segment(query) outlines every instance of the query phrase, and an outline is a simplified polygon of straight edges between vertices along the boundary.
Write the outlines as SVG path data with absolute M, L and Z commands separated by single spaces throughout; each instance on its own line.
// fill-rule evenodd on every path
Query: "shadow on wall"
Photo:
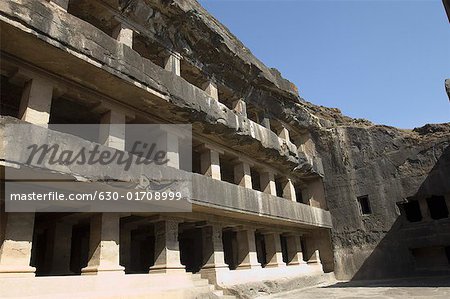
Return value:
M 389 278 L 411 276 L 423 276 L 450 275 L 450 220 L 448 210 L 450 210 L 450 145 L 444 151 L 415 194 L 407 199 L 407 201 L 398 203 L 400 214 L 390 229 L 374 249 L 367 249 L 370 253 L 351 280 L 358 280 Z M 450 284 L 449 278 L 447 286 Z

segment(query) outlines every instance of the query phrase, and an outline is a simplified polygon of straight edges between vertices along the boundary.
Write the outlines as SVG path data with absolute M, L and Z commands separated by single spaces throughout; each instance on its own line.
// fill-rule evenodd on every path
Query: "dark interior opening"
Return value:
M 99 124 L 101 119 L 101 115 L 93 112 L 89 108 L 78 101 L 62 97 L 52 101 L 49 123 L 49 129 L 77 136 L 94 142 L 98 142 L 99 134 L 98 126 L 86 126 L 90 124 Z M 71 124 L 84 124 L 84 127 L 78 126 L 74 126 Z
M 202 72 L 202 70 L 189 61 L 183 58 L 180 62 L 180 76 L 191 84 L 203 90 L 207 82 L 209 81 L 207 76 Z
M 283 182 L 281 178 L 277 177 L 275 177 L 276 194 L 279 197 L 283 197 Z
M 429 246 L 431 247 L 412 248 L 411 252 L 414 258 L 416 268 L 421 269 L 434 269 L 432 270 L 448 269 L 449 262 L 447 252 L 445 247 L 441 246 Z
M 203 265 L 203 255 L 202 236 L 202 232 L 201 228 L 192 228 L 190 229 L 183 229 L 179 234 L 179 238 L 180 254 L 181 264 L 185 265 L 187 272 L 195 273 L 199 272 Z
M 299 203 L 305 203 L 303 199 L 302 190 L 298 183 L 297 183 L 293 185 L 295 186 L 294 187 L 296 196 L 296 201 Z
M 40 229 L 37 227 L 35 227 L 33 236 L 32 251 L 31 265 L 36 268 L 36 276 L 44 276 L 49 274 L 51 269 L 50 261 L 51 261 L 49 244 L 49 229 Z
M 128 268 L 129 269 L 125 268 L 126 273 L 140 273 L 144 274 L 149 272 L 149 268 L 154 265 L 155 238 L 153 232 L 153 227 L 145 227 L 137 229 L 131 231 L 131 239 L 129 251 L 130 256 L 130 263 Z
M 416 200 L 412 200 L 408 202 L 403 204 L 403 210 L 405 211 L 406 217 L 409 222 L 418 222 L 422 220 L 422 214 L 421 214 L 419 202 Z
M 234 184 L 235 183 L 234 178 L 234 165 L 231 161 L 232 157 L 225 155 L 220 155 L 220 164 L 221 180 L 227 182 Z
M 70 264 L 70 268 L 73 273 L 77 274 L 81 274 L 81 269 L 87 266 L 89 257 L 89 250 L 90 228 L 90 223 L 75 225 L 72 230 L 71 257 Z
M 100 4 L 95 1 L 87 0 L 70 0 L 67 10 L 69 14 L 73 15 L 86 22 L 94 26 L 102 31 L 111 37 L 113 29 L 120 23 L 109 10 L 104 9 L 104 7 Z
M 446 218 L 448 218 L 449 213 L 448 208 L 446 204 L 444 196 L 436 196 L 434 195 L 429 198 L 426 199 L 427 203 L 430 213 L 431 218 L 436 220 Z
M 193 150 L 192 151 L 192 171 L 193 173 L 202 174 L 201 167 L 201 153 L 197 151 Z
M 23 87 L 15 85 L 10 83 L 8 78 L 4 76 L 1 76 L 0 81 L 1 86 L 0 93 L 0 115 L 7 116 L 18 117 L 21 98 L 22 96 Z
M 360 210 L 362 215 L 368 215 L 372 213 L 370 204 L 369 199 L 367 195 L 363 196 L 361 196 L 357 198 L 359 204 Z
M 257 259 L 263 268 L 267 265 L 267 257 L 266 246 L 264 237 L 265 236 L 260 233 L 255 233 L 255 239 L 256 247 Z
M 223 247 L 224 251 L 224 255 L 225 263 L 228 265 L 230 270 L 234 270 L 237 268 L 238 264 L 238 255 L 237 232 L 230 230 L 224 230 L 222 236 Z
M 161 45 L 147 37 L 136 33 L 134 33 L 133 38 L 133 50 L 139 53 L 142 57 L 147 59 L 154 63 L 162 68 L 165 68 L 165 63 L 170 54 Z
M 260 178 L 261 175 L 260 172 L 256 169 L 252 167 L 251 170 L 251 174 L 252 188 L 253 190 L 262 191 L 261 189 Z
M 445 252 L 446 254 L 447 260 L 450 266 L 450 246 L 446 246 L 445 248 Z
M 289 257 L 288 245 L 287 238 L 286 236 L 280 235 L 280 240 L 282 255 L 282 259 L 284 263 L 288 264 L 292 258 Z

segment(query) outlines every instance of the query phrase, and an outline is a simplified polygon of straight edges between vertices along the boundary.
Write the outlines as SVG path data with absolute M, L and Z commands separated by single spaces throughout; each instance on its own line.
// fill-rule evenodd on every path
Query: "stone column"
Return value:
M 422 198 L 418 199 L 418 201 L 419 204 L 422 217 L 422 221 L 428 221 L 432 220 L 430 212 L 428 206 L 428 204 L 425 198 Z
M 291 179 L 287 179 L 285 182 L 283 189 L 283 197 L 289 200 L 296 202 L 296 198 L 295 189 Z
M 283 262 L 283 260 L 280 237 L 279 233 L 266 233 L 268 234 L 264 234 L 264 238 L 266 249 L 266 259 L 267 263 L 266 267 L 282 267 L 287 265 Z
M 183 273 L 185 271 L 185 267 L 181 264 L 180 257 L 180 253 L 178 237 L 178 221 L 169 219 L 155 223 L 155 263 L 150 269 L 150 273 L 175 273 L 179 272 Z
M 234 167 L 234 179 L 236 184 L 243 187 L 250 189 L 252 189 L 251 173 L 250 166 L 248 163 L 240 161 L 238 161 L 238 162 Z
M 242 117 L 247 117 L 247 115 L 246 102 L 245 102 L 242 100 L 238 100 L 233 103 L 234 108 L 233 110 L 238 114 L 244 116 Z
M 316 264 L 321 264 L 319 249 L 318 251 L 317 249 L 315 250 L 314 251 L 310 257 L 307 262 L 309 264 L 318 263 Z
M 255 239 L 255 229 L 247 229 L 243 230 L 237 232 L 238 256 L 238 260 L 241 263 L 237 267 L 237 269 L 262 268 L 258 261 L 257 256 L 256 246 Z
M 114 110 L 110 110 L 102 116 L 99 134 L 99 142 L 104 145 L 110 147 L 123 151 L 125 150 L 125 130 L 126 116 L 122 113 Z
M 304 260 L 303 254 L 301 246 L 301 241 L 299 236 L 295 235 L 289 235 L 291 236 L 286 236 L 287 243 L 288 261 L 288 265 L 292 265 L 307 264 Z
M 212 177 L 212 178 L 217 180 L 221 180 L 220 163 L 220 153 L 214 149 L 206 148 L 201 152 L 201 170 L 202 174 Z
M 0 251 L 0 277 L 10 277 L 33 276 L 36 269 L 30 266 L 33 235 L 35 215 L 34 213 L 6 213 L 6 224 L 3 243 L 1 244 Z
M 217 284 L 217 276 L 220 272 L 224 272 L 229 271 L 228 266 L 225 262 L 223 245 L 222 240 L 222 228 L 219 224 L 214 224 L 209 227 L 203 228 L 202 233 L 204 264 L 200 272 L 202 277 L 206 278 L 211 282 L 209 283 Z
M 157 146 L 158 150 L 163 150 L 166 154 L 167 163 L 164 165 L 178 169 L 180 168 L 179 157 L 179 140 L 180 134 L 174 130 L 167 126 L 161 126 L 162 133 L 159 137 Z
M 52 83 L 42 78 L 35 77 L 26 83 L 23 91 L 19 109 L 19 118 L 27 122 L 45 127 L 47 127 L 49 122 L 51 105 L 52 101 L 53 91 L 53 87 Z
M 271 128 L 270 123 L 270 119 L 268 115 L 266 114 L 268 113 L 264 113 L 262 118 L 261 121 L 261 125 L 268 129 L 269 131 Z
M 180 76 L 181 72 L 180 67 L 181 55 L 177 53 L 174 52 L 169 54 L 171 55 L 166 59 L 165 64 L 165 69 L 176 74 L 178 76 Z
M 112 35 L 112 37 L 116 39 L 119 42 L 124 44 L 131 48 L 133 48 L 133 30 L 126 25 L 122 23 L 121 23 L 113 30 Z
M 93 216 L 90 223 L 89 259 L 87 267 L 82 269 L 82 275 L 114 274 L 124 274 L 124 267 L 120 266 L 119 262 L 120 256 L 119 242 L 120 220 L 120 213 L 100 213 Z
M 53 235 L 53 243 L 52 254 L 51 269 L 51 273 L 55 275 L 66 274 L 71 274 L 70 265 L 71 254 L 72 236 L 72 224 L 65 222 L 58 222 L 54 224 Z
M 211 81 L 208 81 L 203 87 L 203 88 L 207 94 L 211 97 L 216 100 L 219 100 L 219 97 L 217 84 Z
M 287 140 L 285 141 L 289 141 L 290 139 L 289 134 L 289 130 L 288 132 L 287 128 L 283 127 L 279 133 L 278 136 L 281 138 Z
M 265 193 L 271 194 L 271 195 L 275 196 L 277 195 L 276 190 L 276 186 L 275 182 L 274 173 L 270 171 L 265 171 L 260 174 L 260 180 L 261 190 Z

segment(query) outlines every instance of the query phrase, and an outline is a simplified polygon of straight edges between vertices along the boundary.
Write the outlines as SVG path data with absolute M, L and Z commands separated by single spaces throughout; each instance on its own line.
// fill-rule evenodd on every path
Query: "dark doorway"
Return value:
M 203 259 L 202 236 L 202 232 L 201 228 L 192 228 L 188 229 L 184 229 L 179 233 L 179 237 L 180 255 L 181 263 L 186 267 L 186 271 L 189 272 L 195 273 L 199 272 L 203 265 Z
M 225 262 L 229 267 L 230 270 L 234 270 L 237 268 L 238 264 L 238 255 L 237 232 L 230 230 L 224 230 L 223 233 L 222 237 L 224 252 L 224 256 Z
M 258 263 L 260 263 L 263 268 L 267 265 L 267 254 L 265 240 L 264 235 L 263 235 L 259 233 L 255 233 L 255 238 L 257 257 Z
M 31 265 L 36 268 L 36 276 L 48 275 L 50 271 L 50 262 L 51 258 L 49 255 L 50 250 L 49 237 L 49 229 L 43 229 L 35 228 L 33 237 L 32 250 L 32 254 Z
M 153 232 L 153 227 L 145 227 L 137 229 L 131 231 L 130 253 L 130 259 L 129 270 L 126 269 L 126 273 L 140 273 L 144 274 L 149 272 L 149 268 L 154 265 L 155 238 Z
M 89 250 L 90 228 L 90 224 L 80 224 L 74 226 L 72 230 L 71 257 L 70 265 L 70 269 L 73 273 L 77 274 L 81 274 L 81 269 L 87 266 L 89 257 Z
M 284 263 L 288 264 L 290 260 L 289 256 L 288 247 L 287 237 L 282 235 L 280 235 L 280 241 L 282 253 L 282 259 Z
M 403 204 L 402 204 L 406 217 L 409 222 L 418 222 L 422 220 L 422 215 L 420 209 L 419 202 L 416 200 L 412 200 L 408 202 Z
M 426 199 L 427 203 L 430 213 L 431 218 L 435 220 L 446 218 L 448 218 L 449 213 L 448 208 L 446 204 L 444 196 L 430 196 L 432 197 Z

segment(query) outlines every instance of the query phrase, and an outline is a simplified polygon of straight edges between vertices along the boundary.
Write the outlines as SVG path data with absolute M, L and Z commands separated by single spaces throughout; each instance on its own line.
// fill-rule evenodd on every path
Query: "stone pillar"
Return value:
M 238 114 L 244 116 L 242 117 L 247 117 L 247 115 L 246 102 L 245 102 L 242 100 L 238 100 L 233 103 L 234 108 L 233 110 Z
M 172 52 L 165 62 L 165 69 L 176 74 L 178 76 L 180 76 L 181 72 L 180 67 L 181 55 L 177 53 L 174 52 L 173 54 Z
M 58 222 L 54 224 L 53 233 L 53 243 L 52 254 L 51 269 L 51 273 L 55 275 L 67 274 L 71 274 L 70 265 L 71 254 L 72 236 L 72 224 L 64 222 Z
M 225 263 L 223 246 L 222 239 L 222 228 L 219 224 L 215 224 L 202 230 L 203 236 L 203 250 L 205 258 L 205 264 L 203 268 L 229 268 Z
M 122 23 L 121 23 L 113 30 L 112 35 L 112 37 L 116 39 L 119 42 L 124 44 L 131 48 L 133 48 L 133 30 L 126 25 Z
M 255 229 L 247 229 L 243 230 L 237 232 L 238 256 L 238 261 L 240 261 L 239 266 L 238 264 L 237 269 L 262 268 L 258 261 L 257 256 L 256 246 L 255 239 Z
M 215 179 L 219 180 L 221 179 L 220 166 L 220 156 L 218 152 L 213 150 L 208 149 L 201 153 L 201 172 L 205 175 L 209 176 Z
M 270 123 L 270 119 L 268 115 L 266 114 L 268 113 L 264 113 L 264 114 L 261 120 L 261 125 L 263 126 L 269 130 L 271 129 Z
M 219 97 L 217 84 L 211 81 L 208 81 L 203 87 L 203 88 L 207 94 L 211 97 L 216 100 L 219 100 Z
M 53 85 L 49 82 L 39 77 L 35 77 L 26 83 L 23 91 L 19 109 L 19 118 L 27 122 L 45 127 L 47 127 L 49 122 L 51 105 L 52 101 L 53 91 Z
M 319 251 L 317 248 L 316 251 L 315 249 L 309 258 L 307 262 L 309 264 L 321 264 L 320 255 Z
M 185 267 L 181 263 L 178 236 L 178 221 L 174 220 L 166 220 L 155 223 L 155 263 L 150 269 L 150 273 L 170 273 L 185 272 Z
M 119 262 L 120 256 L 119 242 L 120 220 L 120 213 L 100 213 L 94 215 L 91 219 L 90 226 L 89 257 L 88 266 L 82 269 L 82 275 L 114 274 L 124 274 L 124 267 L 120 266 Z
M 219 224 L 214 224 L 209 227 L 203 228 L 202 233 L 204 265 L 200 271 L 202 277 L 206 278 L 211 282 L 209 283 L 217 284 L 217 276 L 220 272 L 224 272 L 229 271 L 228 266 L 225 262 L 223 245 L 222 238 L 222 228 Z
M 50 1 L 56 4 L 56 5 L 66 11 L 67 11 L 69 3 L 69 0 L 52 0 Z
M 119 112 L 114 110 L 110 110 L 102 116 L 99 134 L 99 142 L 104 145 L 110 147 L 123 151 L 125 150 L 125 128 L 126 118 L 125 114 Z
M 268 234 L 264 234 L 264 238 L 266 249 L 266 259 L 267 263 L 266 267 L 279 267 L 286 266 L 286 265 L 283 261 L 283 260 L 280 237 L 279 233 L 266 233 Z
M 260 180 L 261 190 L 265 193 L 267 193 L 275 196 L 277 195 L 276 191 L 276 187 L 275 180 L 273 172 L 269 171 L 265 171 L 267 172 L 262 172 L 260 175 Z
M 221 180 L 220 163 L 220 156 L 219 152 L 213 149 L 205 148 L 201 153 L 201 170 L 202 174 L 212 177 L 212 178 L 217 180 Z
M 295 189 L 291 179 L 287 179 L 285 182 L 283 189 L 283 197 L 289 200 L 296 202 L 296 198 Z
M 290 138 L 289 135 L 289 130 L 288 132 L 287 128 L 283 127 L 279 133 L 278 136 L 281 138 L 286 140 L 287 141 L 291 140 L 288 138 Z
M 0 248 L 0 277 L 10 277 L 33 276 L 36 269 L 30 266 L 33 235 L 35 215 L 34 213 L 6 213 L 6 224 L 4 238 Z
M 251 176 L 250 166 L 248 163 L 239 161 L 234 167 L 234 179 L 236 184 L 243 187 L 250 189 L 252 189 L 252 185 Z
M 166 154 L 167 163 L 164 165 L 178 169 L 180 168 L 179 157 L 179 137 L 177 133 L 172 130 L 168 127 L 162 126 L 161 128 L 164 132 L 159 136 L 158 140 L 157 149 L 165 152 Z
M 418 201 L 419 204 L 422 217 L 422 221 L 428 221 L 432 220 L 430 212 L 428 206 L 428 204 L 425 198 L 422 198 L 418 199 Z
M 292 265 L 307 264 L 304 260 L 303 254 L 302 250 L 300 237 L 296 235 L 289 235 L 291 236 L 286 236 L 287 243 L 288 261 L 288 265 Z

